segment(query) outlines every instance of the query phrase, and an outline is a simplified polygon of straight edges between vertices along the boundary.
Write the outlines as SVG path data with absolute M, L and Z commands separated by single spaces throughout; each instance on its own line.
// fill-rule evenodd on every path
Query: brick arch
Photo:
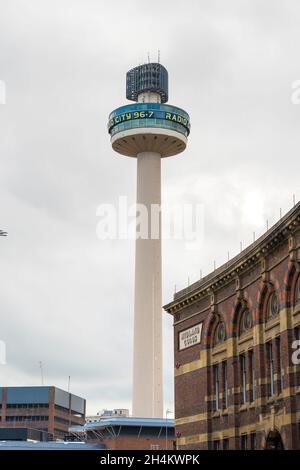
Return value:
M 288 270 L 284 278 L 283 304 L 283 306 L 287 308 L 293 306 L 295 303 L 295 294 L 297 282 L 300 275 L 299 270 L 299 268 L 297 264 L 293 262 L 289 262 Z
M 300 278 L 300 274 L 298 271 L 297 274 L 294 279 L 294 283 L 292 288 L 293 290 L 292 289 L 293 295 L 293 306 L 295 306 L 296 302 L 296 290 L 298 282 Z
M 256 315 L 257 318 L 254 320 L 258 320 L 259 323 L 263 323 L 266 319 L 266 315 L 267 305 L 270 297 L 272 293 L 276 291 L 276 290 L 273 283 L 269 282 L 267 283 L 263 283 L 263 284 L 259 290 L 258 295 L 258 305 Z
M 274 427 L 269 430 L 270 431 L 266 433 L 265 445 L 265 449 L 282 450 L 284 449 L 284 446 L 281 434 L 277 428 L 278 427 Z
M 232 335 L 236 337 L 238 336 L 240 321 L 240 317 L 243 311 L 247 308 L 249 308 L 247 300 L 243 298 L 244 299 L 238 299 L 233 309 L 233 312 L 231 325 Z
M 212 348 L 214 345 L 214 338 L 216 329 L 219 324 L 223 322 L 225 329 L 226 338 L 228 338 L 228 329 L 224 318 L 222 314 L 219 313 L 217 314 L 210 313 L 205 330 L 204 329 L 205 333 L 204 336 L 206 341 L 206 345 Z
M 216 315 L 211 312 L 210 313 L 208 316 L 204 326 L 204 333 L 203 337 L 204 339 L 204 343 L 208 346 L 210 346 L 212 344 L 213 334 L 212 334 L 215 329 L 216 325 L 218 322 L 218 320 L 217 315 Z

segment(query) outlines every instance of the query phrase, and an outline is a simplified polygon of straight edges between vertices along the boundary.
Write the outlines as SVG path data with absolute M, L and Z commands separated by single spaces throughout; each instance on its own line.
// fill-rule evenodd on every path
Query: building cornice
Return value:
M 300 226 L 300 201 L 284 216 L 272 227 L 258 239 L 239 254 L 200 280 L 194 283 L 188 287 L 174 294 L 174 298 L 172 302 L 164 306 L 165 311 L 173 315 L 184 308 L 212 294 L 222 286 L 236 279 L 238 285 L 240 275 L 262 261 L 279 245 L 284 241 L 287 241 Z M 290 252 L 294 252 L 295 248 L 293 242 L 289 246 Z

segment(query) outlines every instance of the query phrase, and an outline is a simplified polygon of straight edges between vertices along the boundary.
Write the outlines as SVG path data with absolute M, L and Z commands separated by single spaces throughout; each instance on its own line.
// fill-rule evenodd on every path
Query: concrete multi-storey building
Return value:
M 262 449 L 269 448 L 300 449 L 300 373 L 298 364 L 300 341 L 300 202 L 294 208 L 260 238 L 237 256 L 201 280 L 174 295 L 174 300 L 164 307 L 174 317 L 175 374 L 175 410 L 177 445 L 179 449 Z
M 81 425 L 85 423 L 86 401 L 82 398 L 53 386 L 31 386 L 26 387 L 0 387 L 0 432 L 2 428 L 25 428 L 43 431 L 43 440 L 62 439 L 68 432 L 70 425 Z

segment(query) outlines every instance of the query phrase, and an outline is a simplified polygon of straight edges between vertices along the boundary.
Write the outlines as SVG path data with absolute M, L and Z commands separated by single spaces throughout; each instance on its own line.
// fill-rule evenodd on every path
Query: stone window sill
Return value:
M 280 317 L 275 317 L 275 318 L 268 320 L 265 324 L 265 331 L 268 331 L 278 326 L 280 326 Z
M 248 403 L 246 403 L 241 405 L 240 404 L 239 411 L 240 412 L 247 411 L 248 409 Z

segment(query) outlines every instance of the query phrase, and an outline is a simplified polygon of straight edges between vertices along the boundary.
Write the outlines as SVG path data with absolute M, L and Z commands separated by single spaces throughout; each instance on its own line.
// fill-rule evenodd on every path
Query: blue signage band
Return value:
M 113 135 L 121 131 L 133 128 L 142 127 L 157 127 L 174 129 L 188 136 L 190 131 L 189 115 L 183 110 L 174 106 L 160 104 L 158 103 L 137 103 L 137 104 L 125 106 L 117 109 L 111 113 L 109 117 L 108 128 L 109 133 Z

